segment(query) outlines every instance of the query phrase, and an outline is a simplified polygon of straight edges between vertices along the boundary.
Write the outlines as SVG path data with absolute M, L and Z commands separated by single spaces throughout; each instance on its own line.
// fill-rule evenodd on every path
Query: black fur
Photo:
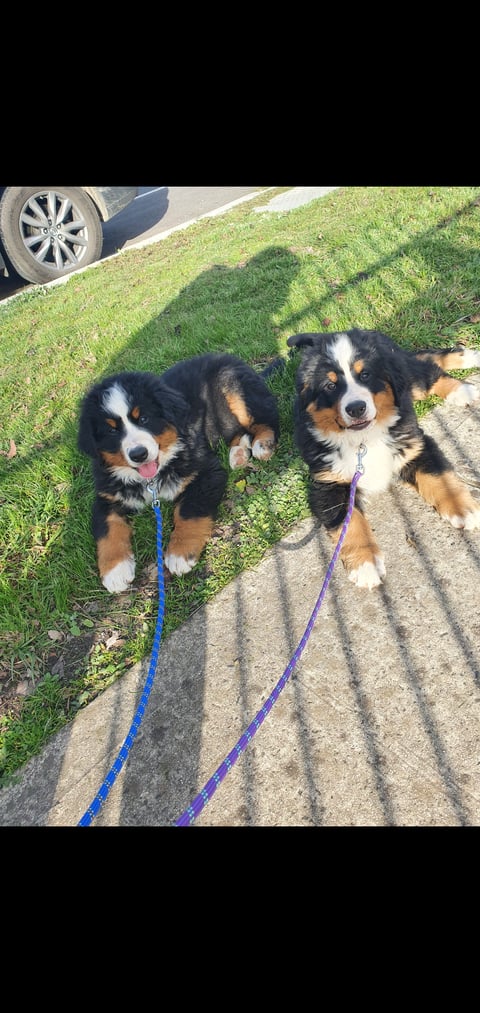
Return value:
M 451 349 L 425 349 L 409 353 L 381 332 L 353 329 L 346 332 L 296 334 L 288 339 L 289 348 L 300 350 L 301 360 L 297 371 L 294 413 L 295 438 L 299 451 L 310 469 L 309 502 L 314 515 L 337 540 L 348 509 L 351 481 L 356 470 L 359 446 L 364 445 L 366 454 L 363 460 L 365 474 L 357 484 L 352 527 L 340 554 L 352 581 L 362 586 L 375 587 L 384 576 L 383 558 L 365 517 L 365 493 L 383 490 L 397 477 L 412 486 L 455 526 L 480 527 L 479 505 L 453 474 L 452 467 L 440 448 L 420 427 L 413 400 L 433 394 L 451 398 L 455 404 L 468 404 L 478 396 L 476 388 L 453 378 L 441 366 L 448 361 L 455 369 L 480 364 L 480 354 L 462 347 Z
M 160 375 L 144 372 L 125 372 L 110 376 L 94 385 L 82 401 L 79 424 L 79 448 L 92 458 L 96 496 L 93 511 L 93 527 L 102 582 L 111 591 L 124 591 L 135 575 L 128 520 L 150 501 L 152 484 L 159 497 L 175 503 L 175 525 L 165 556 L 166 565 L 178 573 L 188 572 L 197 560 L 210 534 L 227 481 L 227 475 L 214 450 L 222 439 L 230 448 L 230 464 L 235 467 L 246 464 L 250 454 L 266 460 L 273 453 L 279 437 L 277 402 L 261 375 L 239 358 L 228 354 L 208 353 L 177 363 Z M 282 359 L 271 365 L 277 369 Z

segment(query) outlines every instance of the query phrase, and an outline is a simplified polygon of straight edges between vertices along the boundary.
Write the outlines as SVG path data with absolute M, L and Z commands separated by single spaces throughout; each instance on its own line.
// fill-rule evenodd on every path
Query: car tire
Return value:
M 87 194 L 78 187 L 6 187 L 0 203 L 0 235 L 10 267 L 22 278 L 35 284 L 42 284 L 63 277 L 100 259 L 103 245 L 103 234 L 101 220 L 93 202 Z

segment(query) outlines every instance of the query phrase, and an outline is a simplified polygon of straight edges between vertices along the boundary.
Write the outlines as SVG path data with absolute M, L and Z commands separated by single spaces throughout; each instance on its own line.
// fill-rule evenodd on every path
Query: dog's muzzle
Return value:
M 360 399 L 349 402 L 349 404 L 345 406 L 345 414 L 352 420 L 348 424 L 348 428 L 357 430 L 365 428 L 369 425 L 372 419 L 367 416 L 367 405 L 365 401 Z
M 130 459 L 132 463 L 136 465 L 144 463 L 148 457 L 148 449 L 141 445 L 133 447 L 127 451 L 128 458 Z

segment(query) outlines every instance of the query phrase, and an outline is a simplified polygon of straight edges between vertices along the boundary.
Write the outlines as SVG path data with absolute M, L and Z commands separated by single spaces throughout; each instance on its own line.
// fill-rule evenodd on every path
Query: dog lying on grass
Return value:
M 295 437 L 298 448 L 310 471 L 309 501 L 312 512 L 337 543 L 347 513 L 352 479 L 357 469 L 358 451 L 362 443 L 368 452 L 363 459 L 364 472 L 356 485 L 354 509 L 340 553 L 350 580 L 359 587 L 372 588 L 380 584 L 386 573 L 383 556 L 365 514 L 365 495 L 386 489 L 396 477 L 414 487 L 421 496 L 455 527 L 471 531 L 480 528 L 480 502 L 474 499 L 434 440 L 420 429 L 413 402 L 434 394 L 455 405 L 470 405 L 480 398 L 480 391 L 476 386 L 450 376 L 446 371 L 480 366 L 480 352 L 462 347 L 407 352 L 381 332 L 353 329 L 342 333 L 299 333 L 288 338 L 287 346 L 298 349 L 302 357 L 296 376 Z
M 79 427 L 79 448 L 92 458 L 96 494 L 93 510 L 93 532 L 96 542 L 99 573 L 104 587 L 111 593 L 124 592 L 135 578 L 135 562 L 131 545 L 130 518 L 152 503 L 152 489 L 160 498 L 174 502 L 174 527 L 163 559 L 171 574 L 186 575 L 197 562 L 211 535 L 218 508 L 226 487 L 227 475 L 214 450 L 222 438 L 229 447 L 229 464 L 232 469 L 246 465 L 250 457 L 267 461 L 275 451 L 279 435 L 279 422 L 276 400 L 265 382 L 265 377 L 284 360 L 276 360 L 260 374 L 240 359 L 230 354 L 208 353 L 179 362 L 160 375 L 144 372 L 125 372 L 110 376 L 95 384 L 85 396 L 81 408 Z

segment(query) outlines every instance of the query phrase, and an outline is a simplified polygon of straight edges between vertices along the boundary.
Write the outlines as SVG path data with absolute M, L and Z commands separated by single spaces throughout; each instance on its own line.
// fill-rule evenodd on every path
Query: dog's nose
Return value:
M 138 445 L 128 450 L 128 456 L 134 463 L 139 464 L 143 463 L 147 459 L 148 455 L 148 450 L 144 446 Z
M 346 406 L 346 411 L 349 416 L 355 419 L 359 419 L 365 414 L 366 410 L 366 403 L 361 400 L 357 400 L 352 402 Z

